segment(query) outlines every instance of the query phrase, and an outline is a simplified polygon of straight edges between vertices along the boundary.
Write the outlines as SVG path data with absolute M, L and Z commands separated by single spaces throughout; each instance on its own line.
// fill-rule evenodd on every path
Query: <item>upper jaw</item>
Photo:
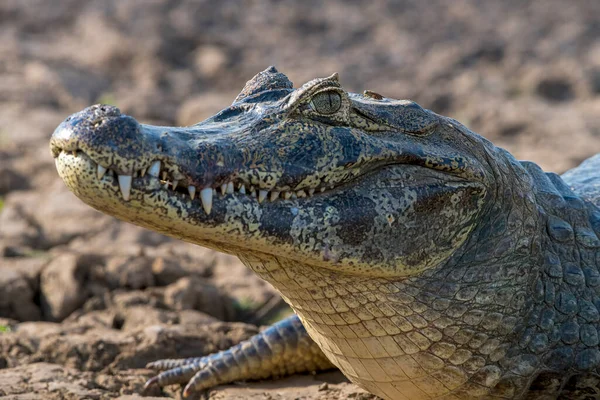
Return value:
M 156 190 L 155 186 L 148 186 L 149 180 L 153 179 L 160 184 L 162 189 L 173 196 L 179 196 L 193 200 L 199 200 L 205 213 L 209 215 L 213 208 L 214 201 L 228 195 L 242 196 L 260 203 L 311 197 L 324 192 L 328 189 L 322 186 L 319 190 L 313 189 L 292 191 L 288 190 L 268 190 L 233 179 L 219 185 L 201 187 L 191 184 L 189 179 L 181 175 L 176 166 L 170 165 L 158 160 L 151 163 L 149 167 L 143 167 L 129 174 L 125 174 L 111 168 L 107 168 L 98 163 L 88 154 L 81 150 L 59 150 L 55 157 L 57 169 L 61 175 L 65 174 L 68 165 L 84 162 L 88 164 L 85 168 L 89 171 L 86 176 L 108 184 L 117 184 L 119 188 L 121 199 L 126 202 L 130 201 L 132 189 L 143 191 L 145 189 Z M 134 184 L 136 178 L 147 178 Z M 86 160 L 76 161 L 77 158 Z
M 122 201 L 130 201 L 132 190 L 144 190 L 139 185 L 149 183 L 135 180 L 148 176 L 170 194 L 201 202 L 203 211 L 210 215 L 216 196 L 237 194 L 259 202 L 285 200 L 312 196 L 330 188 L 325 186 L 302 189 L 269 187 L 261 182 L 249 182 L 241 172 L 240 150 L 233 149 L 229 141 L 216 139 L 218 135 L 211 131 L 209 138 L 201 129 L 163 127 L 139 124 L 134 118 L 121 114 L 116 107 L 96 105 L 72 115 L 57 127 L 50 140 L 50 149 L 62 178 L 67 178 L 64 174 L 79 174 L 104 183 L 118 185 Z M 202 146 L 214 149 L 199 155 L 199 149 L 193 149 L 191 143 L 203 140 L 208 143 Z M 69 171 L 76 164 L 78 169 Z M 198 139 L 190 140 L 191 136 Z
M 75 157 L 84 155 L 94 166 L 96 180 L 113 178 L 120 188 L 122 200 L 129 202 L 134 178 L 148 174 L 157 179 L 164 188 L 187 196 L 192 200 L 199 198 L 207 215 L 212 211 L 212 202 L 218 192 L 222 195 L 237 193 L 255 198 L 258 202 L 284 200 L 308 197 L 333 189 L 335 185 L 327 183 L 308 185 L 278 185 L 274 181 L 263 180 L 247 167 L 244 158 L 253 158 L 235 146 L 227 133 L 220 135 L 212 124 L 201 124 L 188 128 L 163 127 L 140 124 L 134 119 L 122 114 L 116 107 L 96 105 L 72 115 L 59 125 L 53 134 L 50 143 L 51 153 L 57 160 L 57 168 L 62 169 L 61 162 L 67 161 L 66 155 L 70 154 Z

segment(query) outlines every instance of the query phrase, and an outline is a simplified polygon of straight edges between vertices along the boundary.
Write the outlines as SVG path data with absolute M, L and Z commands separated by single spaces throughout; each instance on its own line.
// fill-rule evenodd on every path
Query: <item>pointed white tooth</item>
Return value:
M 107 169 L 102 166 L 98 164 L 97 169 L 97 178 L 100 179 L 103 177 L 107 170 Z
M 298 197 L 296 193 L 292 193 L 291 196 L 291 198 L 295 200 L 295 199 L 299 198 Z
M 114 172 L 112 170 L 108 170 L 107 173 L 109 176 L 114 177 Z
M 269 192 L 266 190 L 259 190 L 258 200 L 260 204 L 261 203 L 266 199 L 266 198 Z
M 165 181 L 164 185 L 163 186 L 164 189 L 168 189 L 169 183 L 169 181 Z
M 298 198 L 302 198 L 306 197 L 306 192 L 304 190 L 300 190 L 296 192 L 296 194 Z
M 176 180 L 175 179 L 172 183 L 172 189 L 174 190 L 176 189 L 178 185 L 178 181 Z
M 77 157 L 77 150 L 73 150 L 75 151 L 72 151 L 72 155 L 75 157 Z
M 140 177 L 144 177 L 146 173 L 146 168 L 144 168 L 139 171 L 139 175 Z
M 214 197 L 215 195 L 216 197 L 217 193 L 216 189 L 213 188 L 212 192 Z
M 325 187 L 321 187 L 320 190 L 321 194 L 322 193 L 327 189 Z
M 227 184 L 226 193 L 229 194 L 233 194 L 234 192 L 234 186 L 232 182 L 230 182 Z
M 163 171 L 162 174 L 162 179 L 166 181 L 168 176 L 168 175 L 167 171 Z
M 255 198 L 257 197 L 257 194 L 255 190 L 253 188 L 250 193 L 251 196 Z
M 291 198 L 292 194 L 291 192 L 287 191 L 285 192 L 284 193 L 284 199 L 288 200 L 289 199 Z
M 150 167 L 148 171 L 148 172 L 151 176 L 158 177 L 159 177 L 160 173 L 161 166 L 161 162 L 159 161 L 155 161 Z
M 226 193 L 227 188 L 227 184 L 225 183 L 223 184 L 222 184 L 220 188 L 222 196 L 223 195 L 227 194 Z
M 276 191 L 272 191 L 270 196 L 270 200 L 273 201 L 274 201 L 279 197 L 280 193 L 281 192 Z
M 194 200 L 196 191 L 196 187 L 192 185 L 191 184 L 188 188 L 189 194 L 192 200 Z
M 240 193 L 242 194 L 246 194 L 246 190 L 244 185 L 242 184 L 239 190 Z
M 132 175 L 133 178 L 136 178 L 137 176 L 137 171 L 134 171 Z
M 130 198 L 131 187 L 132 181 L 132 176 L 130 175 L 119 175 L 118 178 L 119 185 L 122 196 L 125 201 L 128 201 Z
M 200 196 L 202 204 L 204 210 L 207 215 L 210 214 L 212 208 L 213 200 L 213 189 L 211 188 L 205 188 L 200 191 Z
M 315 191 L 315 190 L 316 189 L 313 188 L 309 189 L 309 196 L 310 196 L 314 195 Z

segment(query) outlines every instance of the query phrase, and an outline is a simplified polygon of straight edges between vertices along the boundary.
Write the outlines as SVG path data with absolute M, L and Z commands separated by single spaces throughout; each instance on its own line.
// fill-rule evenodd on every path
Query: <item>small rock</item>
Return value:
M 119 288 L 142 289 L 148 287 L 155 286 L 154 277 L 152 273 L 152 260 L 146 257 L 112 257 L 107 263 L 105 271 L 105 278 L 110 288 Z
M 0 317 L 15 319 L 21 321 L 27 321 L 38 320 L 42 317 L 40 310 L 34 302 L 35 293 L 28 281 L 27 277 L 19 271 L 6 266 L 0 266 Z
M 22 256 L 18 257 L 12 257 L 1 260 L 3 267 L 6 267 L 18 272 L 22 276 L 26 278 L 31 289 L 36 293 L 39 289 L 39 282 L 42 269 L 48 261 L 45 253 L 39 256 L 29 257 Z
M 206 281 L 197 277 L 187 277 L 179 280 L 165 289 L 164 300 L 166 304 L 175 310 L 196 310 L 204 312 L 221 320 L 229 320 L 234 314 L 232 303 L 220 290 Z
M 157 286 L 167 286 L 188 275 L 190 273 L 185 269 L 183 268 L 179 262 L 171 259 L 161 257 L 157 257 L 152 264 L 152 272 L 154 275 L 155 281 Z
M 48 320 L 57 321 L 61 321 L 84 303 L 87 296 L 85 286 L 86 274 L 87 276 L 86 265 L 82 262 L 82 257 L 71 253 L 63 253 L 54 258 L 42 271 L 40 284 L 41 290 L 41 302 L 44 315 Z

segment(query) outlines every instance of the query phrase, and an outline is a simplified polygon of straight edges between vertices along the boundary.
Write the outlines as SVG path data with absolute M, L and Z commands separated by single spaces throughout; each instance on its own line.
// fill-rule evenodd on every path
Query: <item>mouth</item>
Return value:
M 380 271 L 381 276 L 416 273 L 441 257 L 414 255 L 405 251 L 419 244 L 423 226 L 440 227 L 444 225 L 461 227 L 470 221 L 470 215 L 453 212 L 453 201 L 479 204 L 486 192 L 482 186 L 459 177 L 409 164 L 385 166 L 335 186 L 294 191 L 267 190 L 259 185 L 250 185 L 237 177 L 221 184 L 203 188 L 189 183 L 194 178 L 182 177 L 177 167 L 159 159 L 142 163 L 129 174 L 98 164 L 99 156 L 92 156 L 80 149 L 60 149 L 54 140 L 51 146 L 59 175 L 73 193 L 93 208 L 118 218 L 173 237 L 231 254 L 259 257 L 277 256 L 343 272 L 355 273 L 380 262 L 380 257 L 388 257 L 392 267 Z M 354 251 L 357 242 L 379 248 L 379 243 L 391 240 L 404 243 L 396 253 L 374 255 L 372 259 Z M 464 227 L 459 238 L 442 237 L 441 241 L 452 249 L 468 230 Z M 373 237 L 371 225 L 375 222 L 379 224 L 381 233 Z M 469 207 L 476 213 L 480 208 Z
M 118 171 L 102 165 L 81 149 L 73 150 L 66 150 L 58 148 L 53 148 L 53 152 L 57 169 L 61 177 L 77 193 L 86 185 L 99 186 L 124 202 L 128 202 L 139 193 L 156 196 L 159 191 L 161 197 L 170 197 L 183 202 L 199 202 L 206 215 L 210 215 L 216 202 L 228 196 L 234 196 L 239 199 L 257 203 L 286 201 L 312 197 L 335 188 L 333 185 L 291 190 L 273 188 L 269 189 L 242 181 L 236 177 L 219 185 L 205 187 L 201 187 L 191 184 L 193 180 L 180 173 L 176 165 L 171 165 L 160 160 L 155 160 L 148 165 L 135 170 L 130 175 L 122 174 Z

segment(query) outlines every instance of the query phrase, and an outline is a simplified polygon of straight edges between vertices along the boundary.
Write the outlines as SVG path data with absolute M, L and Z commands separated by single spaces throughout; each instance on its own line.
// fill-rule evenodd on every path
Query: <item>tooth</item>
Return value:
M 325 187 L 321 187 L 320 190 L 321 194 L 322 193 L 327 189 Z
M 191 184 L 188 188 L 189 194 L 192 200 L 194 200 L 196 191 L 196 187 L 192 185 Z
M 216 189 L 213 188 L 212 192 L 214 197 L 215 195 L 216 197 L 217 193 Z
M 287 191 L 285 192 L 284 193 L 284 199 L 286 199 L 286 200 L 291 198 L 292 194 L 291 192 Z
M 234 186 L 232 182 L 230 182 L 227 184 L 226 193 L 229 194 L 233 194 L 234 192 Z
M 175 179 L 172 183 L 172 189 L 175 190 L 178 185 L 178 181 L 176 180 Z
M 77 150 L 73 150 L 75 151 L 72 151 L 73 156 L 76 157 L 77 157 Z
M 225 183 L 223 184 L 222 184 L 220 188 L 222 196 L 223 195 L 227 194 L 226 193 L 227 188 L 227 184 Z
M 130 199 L 130 195 L 132 180 L 132 176 L 130 175 L 119 175 L 118 178 L 119 186 L 124 200 L 127 201 Z
M 100 179 L 103 177 L 107 170 L 107 169 L 102 166 L 98 164 L 97 169 L 97 178 Z
M 251 190 L 250 194 L 251 196 L 256 198 L 257 197 L 257 193 L 256 192 L 252 187 Z
M 169 181 L 165 181 L 164 186 L 163 184 L 164 189 L 168 189 L 169 183 Z
M 266 198 L 269 192 L 266 190 L 259 190 L 259 194 L 258 199 L 259 203 L 262 203 Z
M 132 175 L 133 178 L 136 178 L 137 176 L 137 171 L 134 171 Z
M 108 170 L 107 172 L 109 176 L 114 177 L 114 172 L 112 170 Z
M 159 177 L 160 173 L 161 166 L 161 162 L 159 161 L 155 161 L 150 167 L 148 171 L 148 172 L 151 176 L 158 177 Z
M 213 189 L 211 188 L 205 188 L 200 191 L 200 196 L 203 208 L 206 214 L 209 215 L 211 211 L 212 207 L 213 195 Z
M 296 192 L 297 197 L 300 198 L 306 197 L 306 192 L 304 190 L 300 190 Z
M 162 179 L 166 181 L 167 179 L 168 174 L 167 171 L 163 171 L 162 175 Z
M 140 170 L 139 175 L 140 177 L 144 177 L 146 173 L 146 168 L 144 168 Z
M 295 200 L 296 199 L 298 198 L 297 194 L 295 193 L 291 193 L 291 198 Z
M 313 188 L 309 189 L 309 196 L 310 196 L 314 195 L 315 191 L 315 190 L 316 189 Z
M 279 197 L 280 193 L 281 192 L 276 191 L 272 191 L 270 196 L 270 200 L 273 201 L 274 201 Z
M 244 185 L 242 184 L 240 187 L 239 192 L 242 194 L 246 194 L 246 190 Z

